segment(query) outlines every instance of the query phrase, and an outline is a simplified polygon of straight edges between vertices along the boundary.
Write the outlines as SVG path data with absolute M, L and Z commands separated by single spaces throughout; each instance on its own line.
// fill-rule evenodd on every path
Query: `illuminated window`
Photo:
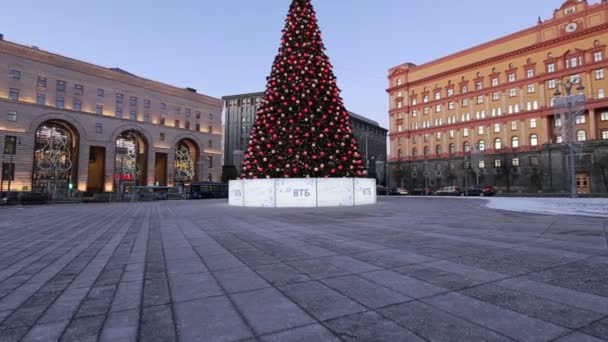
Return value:
M 519 138 L 517 136 L 513 136 L 512 139 L 511 144 L 513 148 L 518 148 L 519 146 Z
M 17 89 L 11 88 L 9 92 L 9 99 L 13 101 L 19 101 L 19 89 Z
M 9 73 L 9 77 L 15 79 L 20 80 L 21 78 L 21 71 L 13 69 L 11 69 Z
M 582 130 L 578 130 L 580 131 L 577 131 L 577 141 L 586 141 L 587 139 L 586 131 Z
M 536 128 L 537 126 L 537 119 L 530 119 L 530 128 Z
M 530 146 L 538 146 L 538 135 L 536 134 L 532 134 L 530 137 Z

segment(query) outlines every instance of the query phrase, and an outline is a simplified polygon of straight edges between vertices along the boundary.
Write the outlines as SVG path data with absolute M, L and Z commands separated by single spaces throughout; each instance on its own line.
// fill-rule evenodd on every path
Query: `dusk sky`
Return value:
M 205 94 L 217 97 L 264 90 L 265 81 L 278 48 L 290 0 L 219 0 L 127 1 L 109 0 L 99 1 L 65 0 L 59 2 L 44 0 L 4 1 L 1 31 L 5 39 L 107 67 L 119 67 L 140 76 L 181 87 L 192 87 Z M 386 128 L 388 122 L 387 69 L 405 62 L 420 64 L 502 36 L 535 25 L 538 17 L 548 19 L 563 0 L 516 0 L 504 1 L 470 0 L 449 1 L 379 0 L 313 0 L 329 57 L 334 67 L 347 109 L 378 121 Z

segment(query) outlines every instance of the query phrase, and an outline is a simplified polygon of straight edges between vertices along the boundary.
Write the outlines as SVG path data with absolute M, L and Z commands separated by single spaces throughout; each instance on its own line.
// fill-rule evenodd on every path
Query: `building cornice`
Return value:
M 202 94 L 195 93 L 191 91 L 137 76 L 131 75 L 67 57 L 3 40 L 0 43 L 0 53 L 5 53 L 20 58 L 25 58 L 34 61 L 102 78 L 136 87 L 144 88 L 180 98 L 218 107 L 222 107 L 222 100 Z

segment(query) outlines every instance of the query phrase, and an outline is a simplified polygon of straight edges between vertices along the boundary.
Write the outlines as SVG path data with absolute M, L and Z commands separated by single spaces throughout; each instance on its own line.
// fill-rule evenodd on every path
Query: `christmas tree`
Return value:
M 349 114 L 343 103 L 331 63 L 325 53 L 325 49 L 313 7 L 310 0 L 293 0 L 287 17 L 280 48 L 273 64 L 271 74 L 267 79 L 267 87 L 252 130 L 244 164 L 242 178 L 250 179 L 269 178 L 300 178 L 361 177 L 366 174 L 351 127 Z

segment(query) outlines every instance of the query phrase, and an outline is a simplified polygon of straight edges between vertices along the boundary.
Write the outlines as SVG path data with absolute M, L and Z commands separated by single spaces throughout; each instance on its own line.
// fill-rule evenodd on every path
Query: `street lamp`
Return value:
M 577 198 L 576 170 L 575 165 L 575 142 L 576 137 L 574 131 L 574 126 L 576 121 L 576 117 L 585 112 L 585 106 L 586 98 L 582 93 L 585 89 L 582 84 L 580 78 L 567 80 L 569 81 L 565 83 L 559 83 L 555 89 L 553 106 L 557 111 L 560 108 L 566 107 L 565 120 L 562 120 L 562 135 L 569 148 L 569 157 L 570 161 L 569 165 L 570 181 L 570 198 Z M 580 94 L 572 95 L 572 90 L 576 84 L 577 85 L 576 89 Z M 565 90 L 566 94 L 564 97 L 560 91 L 560 86 Z M 574 108 L 575 104 L 581 105 L 575 111 Z M 558 115 L 562 113 L 559 111 Z

